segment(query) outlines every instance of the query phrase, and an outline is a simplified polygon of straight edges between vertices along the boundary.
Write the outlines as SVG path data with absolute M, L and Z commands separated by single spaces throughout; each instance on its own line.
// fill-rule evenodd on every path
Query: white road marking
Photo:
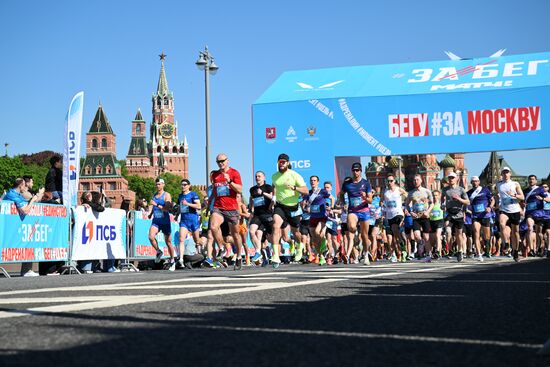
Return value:
M 179 300 L 213 296 L 287 288 L 329 283 L 342 281 L 349 279 L 349 275 L 337 277 L 315 277 L 319 279 L 306 280 L 294 282 L 279 282 L 265 283 L 251 286 L 247 284 L 242 284 L 242 288 L 208 290 L 183 294 L 160 295 L 123 295 L 116 298 L 106 295 L 101 300 L 88 303 L 71 303 L 72 297 L 65 297 L 67 304 L 60 305 L 31 308 L 23 310 L 3 311 L 0 312 L 0 318 L 5 318 L 18 317 L 43 313 L 49 313 L 70 312 L 88 310 L 110 307 L 125 306 L 133 304 L 142 304 L 146 303 Z M 398 271 L 382 273 L 368 274 L 360 276 L 361 279 L 396 276 L 411 272 L 418 272 L 419 268 L 407 271 Z M 180 279 L 160 281 L 142 282 L 140 284 L 146 286 L 154 284 L 161 285 L 166 283 L 185 282 L 195 278 L 184 279 Z M 137 283 L 127 283 L 123 284 L 112 284 L 110 290 L 123 291 L 125 287 L 134 287 Z M 78 287 L 67 287 L 70 289 L 87 290 L 104 290 L 105 285 L 98 286 Z M 441 269 L 440 267 L 420 269 L 424 272 L 428 272 Z M 210 280 L 226 280 L 226 277 L 210 277 Z M 66 291 L 68 288 L 55 288 L 49 290 L 60 291 Z M 17 294 L 22 294 L 22 291 L 13 291 Z M 37 290 L 30 290 L 30 293 L 36 293 Z M 457 265 L 446 267 L 450 269 Z M 235 280 L 235 278 L 227 278 L 228 279 Z M 13 292 L 3 292 L 13 294 Z M 203 280 L 208 278 L 199 278 Z
M 193 327 L 203 329 L 250 332 L 278 333 L 304 335 L 326 336 L 345 337 L 371 339 L 390 339 L 404 341 L 411 341 L 418 342 L 464 344 L 469 345 L 504 347 L 513 347 L 529 349 L 539 349 L 544 345 L 540 344 L 530 344 L 511 341 L 483 340 L 442 337 L 436 337 L 413 335 L 385 334 L 366 333 L 317 330 L 284 329 L 266 328 L 242 327 L 236 327 L 212 325 L 186 325 L 186 327 Z

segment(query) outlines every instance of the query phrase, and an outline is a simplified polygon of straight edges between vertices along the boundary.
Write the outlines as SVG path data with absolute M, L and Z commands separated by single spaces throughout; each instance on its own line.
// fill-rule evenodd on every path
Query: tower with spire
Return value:
M 132 139 L 126 160 L 129 173 L 145 177 L 156 177 L 163 173 L 168 172 L 186 178 L 188 177 L 188 146 L 186 137 L 180 142 L 178 135 L 178 125 L 174 115 L 174 102 L 173 93 L 169 90 L 164 63 L 166 55 L 162 52 L 160 56 L 161 66 L 156 92 L 152 96 L 152 121 L 149 131 L 151 139 L 147 142 L 145 137 L 146 125 L 139 109 L 132 124 Z
M 81 171 L 79 185 L 79 196 L 85 191 L 103 191 L 106 196 L 111 200 L 111 206 L 118 209 L 126 199 L 131 206 L 135 200 L 135 192 L 128 190 L 128 182 L 121 174 L 121 168 L 116 159 L 116 137 L 100 102 L 97 110 L 86 137 L 86 157 L 84 162 L 81 167 Z

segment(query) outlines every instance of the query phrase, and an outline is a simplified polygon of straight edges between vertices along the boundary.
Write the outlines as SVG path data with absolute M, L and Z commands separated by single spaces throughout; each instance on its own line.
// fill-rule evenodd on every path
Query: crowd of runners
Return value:
M 244 202 L 242 180 L 238 171 L 230 167 L 227 155 L 218 153 L 216 160 L 219 169 L 211 172 L 209 193 L 202 203 L 198 195 L 190 190 L 190 180 L 182 179 L 182 191 L 174 205 L 169 193 L 165 192 L 163 179 L 156 179 L 157 191 L 151 201 L 153 219 L 149 235 L 152 246 L 157 250 L 156 262 L 160 262 L 163 254 L 155 238 L 160 231 L 164 234 L 170 255 L 165 268 L 174 271 L 177 265 L 189 267 L 184 258 L 185 240 L 189 234 L 193 237 L 194 265 L 214 268 L 233 266 L 237 271 L 244 263 L 278 268 L 282 262 L 312 263 L 320 265 L 345 264 L 369 264 L 381 260 L 393 262 L 420 261 L 429 262 L 443 258 L 455 259 L 460 263 L 465 257 L 482 261 L 490 257 L 508 256 L 518 262 L 520 257 L 537 256 L 550 257 L 550 197 L 547 184 L 538 185 L 537 176 L 529 175 L 527 188 L 522 189 L 519 183 L 512 180 L 510 167 L 503 167 L 495 192 L 481 185 L 478 176 L 472 176 L 470 190 L 460 187 L 456 172 L 448 173 L 442 190 L 430 190 L 424 186 L 420 175 L 414 176 L 414 188 L 407 192 L 391 173 L 387 177 L 385 187 L 373 187 L 364 177 L 360 162 L 352 163 L 350 174 L 343 182 L 338 197 L 334 196 L 332 183 L 313 175 L 309 179 L 309 188 L 302 176 L 292 169 L 288 155 L 280 154 L 277 159 L 278 170 L 271 175 L 268 184 L 266 173 L 259 171 L 255 174 L 256 185 L 249 189 L 250 198 L 247 206 Z M 180 256 L 170 241 L 170 212 L 175 213 L 180 226 Z M 250 256 L 246 245 L 248 237 L 255 249 Z M 283 253 L 282 244 L 288 245 Z

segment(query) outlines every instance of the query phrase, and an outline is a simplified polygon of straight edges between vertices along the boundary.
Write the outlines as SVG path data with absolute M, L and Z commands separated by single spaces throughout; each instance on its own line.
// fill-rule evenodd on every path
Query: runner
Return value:
M 180 258 L 179 262 L 182 268 L 184 267 L 185 240 L 190 232 L 196 245 L 200 243 L 200 227 L 199 216 L 197 211 L 201 209 L 200 199 L 197 193 L 190 190 L 191 186 L 189 179 L 183 179 L 181 182 L 182 191 L 179 196 L 178 201 L 180 212 L 180 227 L 179 240 Z
M 272 230 L 273 216 L 273 212 L 271 207 L 271 203 L 273 199 L 273 187 L 265 182 L 265 174 L 261 171 L 257 171 L 255 177 L 256 181 L 256 185 L 250 188 L 250 201 L 249 205 L 252 216 L 249 223 L 250 227 L 249 228 L 250 238 L 255 248 L 256 252 L 251 261 L 259 264 L 262 260 L 262 238 L 264 233 L 271 234 Z
M 403 254 L 400 247 L 401 239 L 400 230 L 404 217 L 402 197 L 407 195 L 406 191 L 396 184 L 394 175 L 390 174 L 387 177 L 387 188 L 384 193 L 383 205 L 384 207 L 384 215 L 389 228 L 388 235 L 389 240 L 391 259 L 392 262 L 397 262 L 399 258 L 402 261 L 406 261 L 407 251 Z
M 444 212 L 441 206 L 441 192 L 438 190 L 434 190 L 432 194 L 433 194 L 434 204 L 430 212 L 430 230 L 431 228 L 430 237 L 430 242 L 431 246 L 434 251 L 433 255 L 436 259 L 441 257 L 442 230 L 444 225 Z
M 216 158 L 216 162 L 220 170 L 214 172 L 211 177 L 211 181 L 213 185 L 212 195 L 214 199 L 214 204 L 210 219 L 210 227 L 213 237 L 219 246 L 223 246 L 224 242 L 221 226 L 224 222 L 228 225 L 230 234 L 236 247 L 236 259 L 234 265 L 234 270 L 240 270 L 242 266 L 242 243 L 241 236 L 239 232 L 239 204 L 237 200 L 237 194 L 242 192 L 242 184 L 241 177 L 238 171 L 229 166 L 229 159 L 225 153 L 219 153 Z
M 153 196 L 150 202 L 152 209 L 153 220 L 149 232 L 149 239 L 151 244 L 155 249 L 157 253 L 156 254 L 155 262 L 159 263 L 163 255 L 162 251 L 159 247 L 156 238 L 158 231 L 163 232 L 169 252 L 170 258 L 168 265 L 168 271 L 174 271 L 176 264 L 175 250 L 171 241 L 171 232 L 170 215 L 168 211 L 169 203 L 171 203 L 171 197 L 170 193 L 164 191 L 165 181 L 161 178 L 157 178 L 155 182 L 157 191 Z
M 349 204 L 347 221 L 348 237 L 348 246 L 345 253 L 344 262 L 349 262 L 353 250 L 358 223 L 360 227 L 360 236 L 363 244 L 364 260 L 365 266 L 370 264 L 369 258 L 368 239 L 370 213 L 369 210 L 369 205 L 372 201 L 372 188 L 370 182 L 362 178 L 362 167 L 360 163 L 356 162 L 351 167 L 352 173 L 352 177 L 344 180 L 340 194 L 339 202 L 344 202 L 344 194 L 348 194 Z
M 431 249 L 429 239 L 429 235 L 431 231 L 429 219 L 429 215 L 433 207 L 433 197 L 430 190 L 422 187 L 422 177 L 418 174 L 414 176 L 414 184 L 415 188 L 408 193 L 406 204 L 407 211 L 406 214 L 410 214 L 413 219 L 413 223 L 414 237 L 417 244 L 417 251 L 420 256 L 423 254 L 421 248 L 423 247 L 425 256 L 424 260 L 431 261 Z
M 382 213 L 380 192 L 381 188 L 379 186 L 372 190 L 373 197 L 372 202 L 369 206 L 369 213 L 370 217 L 369 222 L 369 230 L 368 234 L 370 243 L 370 251 L 368 254 L 372 255 L 370 260 L 376 261 L 377 257 L 378 249 L 378 237 L 380 233 L 380 226 L 382 222 Z
M 501 169 L 502 180 L 497 183 L 497 192 L 499 199 L 499 225 L 504 249 L 507 250 L 511 242 L 512 248 L 512 256 L 517 263 L 519 260 L 519 228 L 521 213 L 521 208 L 519 204 L 519 200 L 524 200 L 524 194 L 519 184 L 515 181 L 511 180 L 511 171 L 509 167 L 505 167 Z M 506 231 L 506 227 L 510 227 L 510 232 Z
M 465 252 L 466 246 L 465 239 L 463 234 L 464 228 L 464 220 L 465 212 L 464 207 L 470 204 L 470 201 L 463 187 L 459 186 L 458 183 L 457 174 L 453 172 L 448 174 L 447 178 L 449 182 L 449 187 L 444 189 L 442 194 L 443 198 L 443 203 L 446 209 L 447 215 L 446 220 L 448 220 L 451 227 L 457 248 L 457 261 L 460 262 L 463 260 L 463 253 Z
M 529 249 L 533 252 L 531 256 L 534 256 L 537 249 L 536 245 L 537 237 L 538 235 L 542 235 L 543 231 L 547 231 L 550 225 L 550 216 L 547 210 L 545 210 L 545 204 L 550 202 L 550 197 L 543 187 L 537 185 L 537 177 L 531 174 L 528 178 L 529 187 L 526 191 L 525 198 L 525 215 L 527 226 L 526 242 Z
M 478 254 L 480 261 L 483 261 L 480 241 L 480 237 L 483 238 L 484 244 L 484 251 L 485 257 L 490 258 L 491 256 L 491 218 L 493 211 L 495 201 L 491 192 L 487 187 L 480 186 L 480 181 L 478 176 L 473 176 L 471 179 L 472 188 L 467 193 L 471 203 L 473 236 L 474 245 Z
M 273 247 L 272 264 L 274 268 L 278 268 L 280 264 L 280 242 L 282 228 L 288 223 L 291 227 L 294 237 L 294 239 L 297 243 L 295 261 L 300 261 L 303 253 L 303 246 L 301 242 L 301 236 L 299 231 L 299 227 L 302 211 L 298 203 L 300 194 L 308 195 L 308 190 L 303 178 L 291 168 L 288 155 L 283 153 L 278 156 L 278 171 L 272 176 L 272 180 L 276 201 L 273 217 Z
M 542 242 L 546 244 L 544 250 L 543 256 L 550 258 L 550 221 L 546 219 L 543 230 L 544 230 Z M 544 211 L 546 218 L 550 218 L 550 203 L 548 200 L 548 196 L 550 196 L 549 191 L 549 187 L 547 183 L 544 183 L 542 186 L 544 191 L 547 195 L 543 205 Z
M 319 188 L 319 176 L 311 176 L 310 179 L 311 190 L 309 190 L 309 194 L 305 198 L 310 215 L 309 224 L 309 231 L 311 238 L 312 245 L 317 249 L 318 263 L 321 266 L 326 264 L 325 252 L 327 251 L 327 242 L 323 237 L 325 225 L 327 221 L 326 200 L 330 198 L 330 193 L 323 188 Z

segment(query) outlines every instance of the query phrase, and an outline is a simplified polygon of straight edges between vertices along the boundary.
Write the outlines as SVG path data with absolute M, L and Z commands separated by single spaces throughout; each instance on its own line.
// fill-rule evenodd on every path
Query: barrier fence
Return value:
M 137 270 L 130 261 L 154 260 L 156 253 L 149 240 L 149 230 L 152 222 L 145 213 L 138 211 L 131 211 L 127 213 L 123 210 L 109 208 L 99 213 L 78 205 L 72 212 L 62 205 L 37 204 L 33 205 L 29 214 L 21 215 L 12 201 L 0 201 L 0 264 L 28 262 L 61 261 L 67 262 L 67 268 L 74 268 L 73 261 L 86 260 L 122 260 L 121 267 Z M 172 242 L 178 253 L 180 239 L 179 224 L 171 218 Z M 159 247 L 163 252 L 163 258 L 169 258 L 169 253 L 163 233 L 159 232 L 156 237 Z M 252 244 L 247 240 L 248 255 L 253 255 L 255 250 Z M 10 276 L 0 265 L 0 270 L 6 277 Z M 288 243 L 283 249 L 283 256 L 288 250 Z M 193 241 L 190 234 L 185 241 Z

